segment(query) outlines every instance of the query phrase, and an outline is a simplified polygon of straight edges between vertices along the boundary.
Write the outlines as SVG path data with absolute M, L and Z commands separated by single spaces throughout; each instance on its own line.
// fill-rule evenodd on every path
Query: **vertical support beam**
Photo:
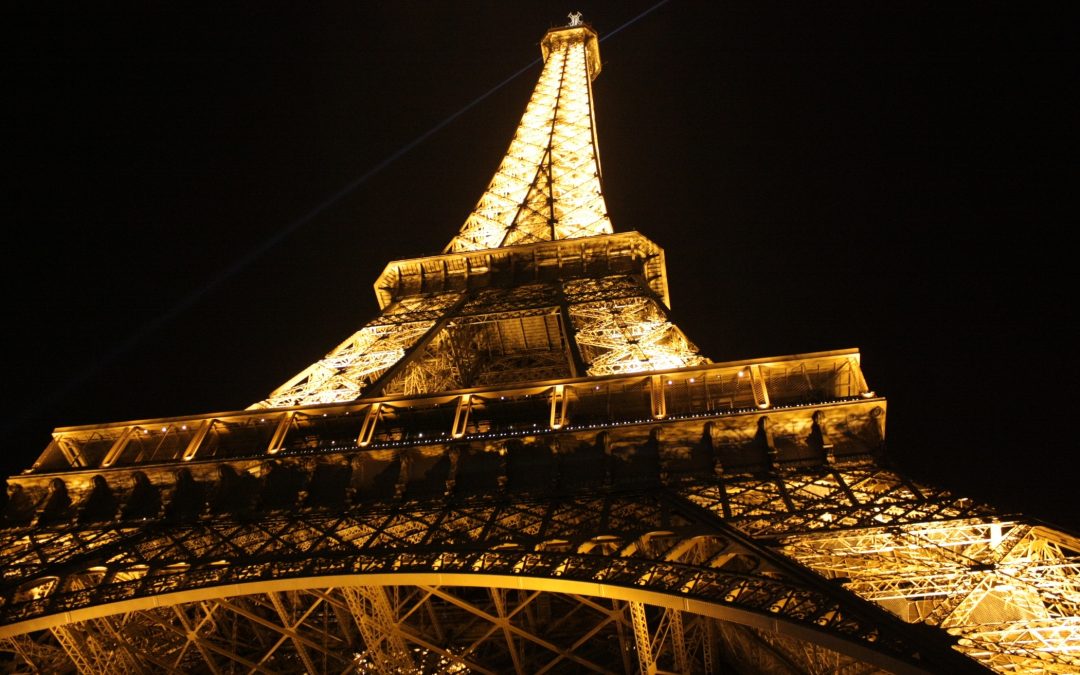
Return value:
M 282 448 L 291 423 L 295 416 L 295 411 L 288 411 L 282 417 L 277 426 L 268 446 L 267 452 L 271 455 L 275 454 L 281 450 Z
M 126 448 L 132 437 L 137 427 L 132 426 L 124 429 L 124 430 L 110 449 L 103 460 L 101 466 L 103 468 L 107 468 L 113 464 L 121 455 Z
M 771 403 L 768 392 L 764 376 L 761 371 L 760 365 L 755 364 L 748 367 L 750 382 L 756 405 L 763 410 L 771 407 Z
M 652 649 L 651 641 L 644 604 L 639 602 L 630 601 L 629 605 L 640 667 L 640 672 L 644 675 L 656 675 L 656 664 Z
M 551 398 L 550 418 L 549 425 L 551 429 L 556 430 L 561 428 L 565 425 L 568 400 L 565 390 L 565 385 L 559 384 L 552 389 Z
M 826 420 L 823 411 L 817 410 L 811 416 L 812 423 L 811 428 L 810 442 L 812 446 L 818 446 L 814 448 L 820 451 L 827 464 L 832 465 L 836 464 L 835 450 L 835 446 L 826 429 Z
M 100 672 L 95 666 L 94 660 L 86 652 L 85 644 L 80 639 L 81 635 L 79 631 L 71 629 L 66 625 L 60 625 L 49 629 L 81 675 L 85 675 Z
M 650 378 L 650 399 L 652 416 L 656 419 L 662 419 L 667 416 L 666 395 L 663 376 L 653 374 Z
M 382 403 L 376 402 L 368 408 L 357 439 L 357 444 L 361 447 L 366 447 L 371 443 L 375 429 L 381 415 Z
M 182 456 L 183 461 L 188 461 L 194 458 L 197 452 L 216 420 L 214 419 L 207 419 L 202 422 L 189 443 Z
M 626 622 L 622 609 L 617 609 L 617 616 L 615 620 L 616 631 L 619 642 L 623 666 L 623 671 L 627 673 L 632 672 L 632 651 L 626 633 Z M 612 600 L 613 609 L 618 607 L 618 601 Z
M 504 635 L 514 668 L 516 675 L 523 675 L 527 672 L 523 666 L 521 659 L 520 650 L 511 630 L 506 604 L 506 592 L 504 589 L 492 588 L 490 590 L 492 599 L 495 606 L 500 626 Z
M 862 397 L 867 398 L 872 398 L 876 395 L 874 391 L 870 390 L 860 366 L 858 357 L 854 356 L 848 358 L 848 362 L 852 372 L 855 388 Z
M 457 439 L 464 436 L 472 406 L 472 398 L 471 394 L 464 394 L 460 396 L 455 413 L 451 434 L 453 438 Z
M 400 629 L 395 620 L 393 609 L 383 587 L 368 586 L 340 587 L 342 594 L 365 643 L 368 655 L 374 663 L 378 672 L 389 673 L 406 673 L 417 672 L 417 668 L 405 646 Z
M 669 632 L 672 640 L 672 644 L 675 657 L 676 670 L 680 673 L 690 673 L 690 660 L 681 612 L 676 609 L 665 609 L 668 616 Z
M 560 322 L 564 340 L 568 352 L 572 377 L 583 377 L 588 373 L 587 368 L 574 335 L 574 327 L 569 312 L 569 307 L 561 285 L 559 289 L 560 297 Z
M 702 657 L 705 673 L 712 673 L 717 672 L 715 650 L 717 637 L 715 633 L 714 623 L 716 620 L 710 617 L 703 616 L 699 616 L 698 619 L 701 623 Z
M 616 619 L 615 626 L 616 633 L 619 637 L 619 649 L 622 653 L 622 673 L 632 673 L 634 668 L 633 660 L 633 650 L 630 645 L 630 640 L 626 638 L 626 621 L 622 617 L 622 612 L 620 612 L 620 617 Z M 611 600 L 611 604 L 615 604 L 618 600 Z

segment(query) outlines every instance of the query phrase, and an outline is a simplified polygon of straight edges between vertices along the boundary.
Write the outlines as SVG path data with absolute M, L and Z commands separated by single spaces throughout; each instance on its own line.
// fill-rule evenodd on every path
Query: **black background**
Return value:
M 602 42 L 603 72 L 594 84 L 605 194 L 616 230 L 638 230 L 666 248 L 675 322 L 717 362 L 858 346 L 870 386 L 889 399 L 889 451 L 912 476 L 1076 528 L 1075 332 L 1072 187 L 1077 178 L 1072 30 L 1054 8 L 1018 4 L 778 3 L 668 1 Z M 97 10 L 30 7 L 9 10 L 4 133 L 9 174 L 4 231 L 4 474 L 27 468 L 46 444 L 52 427 L 240 409 L 260 398 L 344 339 L 377 311 L 371 284 L 387 261 L 436 252 L 456 233 L 501 159 L 540 70 L 537 64 L 416 145 L 409 144 L 537 58 L 542 33 L 578 8 L 603 37 L 656 5 L 652 2 L 396 2 L 310 5 L 148 3 Z M 388 159 L 393 160 L 306 222 L 302 218 Z

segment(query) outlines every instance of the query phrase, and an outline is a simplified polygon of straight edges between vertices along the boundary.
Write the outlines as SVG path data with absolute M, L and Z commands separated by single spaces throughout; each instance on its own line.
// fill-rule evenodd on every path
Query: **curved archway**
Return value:
M 183 568 L 167 574 L 53 595 L 23 603 L 27 616 L 0 628 L 0 639 L 45 630 L 64 631 L 66 626 L 99 622 L 120 634 L 135 615 L 160 628 L 167 622 L 185 633 L 198 652 L 208 651 L 216 639 L 211 633 L 200 635 L 183 617 L 213 616 L 212 606 L 238 615 L 296 643 L 295 650 L 305 650 L 300 628 L 310 617 L 278 609 L 283 594 L 305 594 L 321 602 L 349 606 L 353 621 L 362 624 L 346 593 L 351 588 L 411 588 L 484 619 L 490 618 L 493 634 L 502 633 L 511 646 L 518 639 L 589 669 L 589 656 L 576 656 L 568 645 L 547 644 L 529 628 L 516 627 L 497 609 L 475 607 L 450 588 L 480 591 L 519 593 L 531 603 L 541 596 L 565 599 L 593 599 L 592 610 L 609 615 L 602 620 L 618 633 L 619 625 L 628 634 L 621 639 L 628 644 L 635 641 L 633 605 L 652 608 L 654 623 L 668 621 L 672 612 L 742 626 L 762 633 L 779 635 L 894 672 L 921 672 L 874 635 L 840 630 L 842 623 L 803 612 L 787 612 L 775 602 L 806 601 L 805 592 L 779 581 L 770 589 L 750 575 L 653 560 L 614 559 L 584 554 L 547 554 L 500 551 L 464 556 L 457 552 L 441 551 L 411 564 L 399 558 L 396 571 L 289 576 L 286 569 L 266 578 L 238 580 L 222 566 L 215 580 Z M 452 662 L 452 645 L 440 645 L 436 634 L 426 636 L 419 630 L 404 629 L 402 641 Z M 229 657 L 259 663 L 255 656 L 232 652 Z M 239 606 L 276 608 L 264 618 L 258 610 Z M 158 580 L 173 578 L 173 589 L 162 588 Z M 669 648 L 685 654 L 695 650 L 673 644 Z M 473 671 L 484 665 L 461 658 Z M 639 636 L 633 649 L 640 657 L 643 647 Z M 649 651 L 666 649 L 654 638 Z

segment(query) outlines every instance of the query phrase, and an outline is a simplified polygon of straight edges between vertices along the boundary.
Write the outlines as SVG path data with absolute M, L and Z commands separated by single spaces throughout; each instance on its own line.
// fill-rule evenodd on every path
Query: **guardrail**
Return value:
M 845 350 L 646 373 L 537 382 L 508 387 L 468 389 L 431 396 L 365 398 L 349 403 L 282 409 L 250 410 L 56 429 L 51 442 L 27 474 L 178 462 L 357 449 L 373 449 L 451 441 L 537 434 L 667 419 L 689 418 L 874 397 L 861 373 L 858 350 Z

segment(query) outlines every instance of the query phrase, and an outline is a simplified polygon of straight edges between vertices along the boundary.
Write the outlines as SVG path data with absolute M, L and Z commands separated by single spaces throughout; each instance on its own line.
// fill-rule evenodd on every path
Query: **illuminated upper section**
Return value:
M 340 403 L 387 395 L 424 395 L 511 383 L 552 381 L 583 376 L 609 376 L 702 366 L 707 360 L 668 317 L 669 300 L 663 250 L 637 232 L 613 233 L 602 192 L 593 121 L 591 82 L 600 69 L 597 34 L 572 15 L 570 26 L 548 31 L 541 43 L 545 66 L 505 158 L 466 224 L 441 255 L 391 262 L 374 285 L 382 313 L 318 361 L 292 377 L 253 407 L 262 409 Z
M 493 178 L 459 233 L 446 247 L 445 252 L 465 252 L 546 241 L 613 233 L 601 187 L 601 172 L 594 125 L 591 81 L 601 71 L 597 34 L 589 27 L 580 25 L 550 30 L 541 43 L 545 63 L 543 70 L 508 150 Z

